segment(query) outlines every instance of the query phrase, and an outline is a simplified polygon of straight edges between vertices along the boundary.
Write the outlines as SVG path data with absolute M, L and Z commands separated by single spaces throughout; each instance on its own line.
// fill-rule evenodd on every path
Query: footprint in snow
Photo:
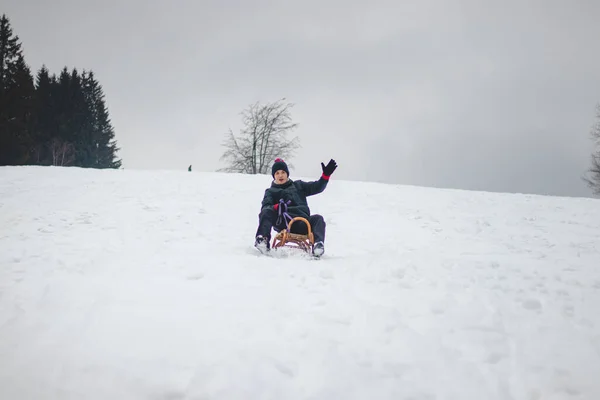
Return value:
M 573 317 L 575 313 L 574 306 L 569 304 L 564 306 L 562 311 L 564 316 L 569 318 Z
M 522 306 L 526 309 L 531 310 L 539 310 L 543 307 L 540 301 L 536 299 L 527 299 L 522 302 Z
M 431 311 L 433 314 L 437 314 L 437 315 L 446 313 L 445 312 L 445 308 L 442 306 L 436 305 L 438 306 L 433 306 L 431 307 Z
M 321 299 L 313 303 L 313 306 L 316 307 L 321 307 L 326 305 L 327 303 L 328 302 L 324 299 Z
M 390 274 L 393 278 L 401 280 L 405 277 L 405 269 L 403 268 L 394 268 L 391 272 Z
M 280 362 L 276 361 L 274 364 L 275 369 L 277 370 L 284 375 L 289 376 L 287 377 L 293 378 L 295 375 L 294 371 L 291 368 L 284 364 Z
M 327 279 L 327 280 L 335 278 L 334 277 L 333 271 L 329 270 L 322 270 L 319 274 L 319 276 L 323 279 Z
M 492 353 L 491 353 L 486 357 L 485 362 L 489 364 L 496 364 L 500 362 L 504 357 L 505 359 L 505 355 L 500 353 L 494 352 Z

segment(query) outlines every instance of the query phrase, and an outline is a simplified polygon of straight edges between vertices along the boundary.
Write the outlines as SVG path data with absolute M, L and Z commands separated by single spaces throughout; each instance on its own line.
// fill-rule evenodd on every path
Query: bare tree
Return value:
M 591 165 L 587 172 L 589 174 L 582 179 L 587 183 L 588 187 L 592 190 L 595 195 L 600 195 L 600 104 L 598 104 L 596 110 L 596 116 L 597 120 L 592 129 L 590 133 L 591 138 L 595 141 L 597 147 L 595 151 L 591 156 Z
M 296 128 L 298 124 L 292 122 L 290 111 L 294 104 L 284 103 L 285 98 L 276 102 L 263 105 L 255 103 L 241 113 L 244 126 L 237 138 L 230 129 L 224 144 L 227 150 L 220 159 L 227 161 L 227 166 L 217 171 L 251 174 L 268 174 L 270 165 L 275 158 L 279 157 L 288 160 L 300 145 L 298 136 L 288 140 L 287 135 Z M 294 166 L 288 163 L 289 168 Z
M 75 157 L 74 150 L 74 146 L 70 143 L 61 140 L 57 138 L 53 138 L 50 143 L 50 148 L 52 156 L 52 165 L 57 166 L 64 166 L 68 165 L 73 162 Z

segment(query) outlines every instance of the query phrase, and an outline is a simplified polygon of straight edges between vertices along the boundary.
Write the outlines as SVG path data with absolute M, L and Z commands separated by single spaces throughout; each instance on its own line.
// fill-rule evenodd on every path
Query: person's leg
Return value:
M 315 214 L 310 217 L 309 221 L 311 225 L 314 238 L 315 242 L 313 248 L 313 254 L 319 258 L 324 252 L 324 244 L 325 236 L 326 224 L 323 217 L 319 214 Z
M 318 214 L 313 214 L 309 219 L 314 237 L 315 243 L 320 242 L 324 242 L 325 238 L 326 224 L 323 217 Z
M 255 246 L 259 247 L 263 247 L 269 250 L 270 246 L 271 230 L 277 218 L 277 214 L 275 210 L 269 208 L 261 211 L 259 215 L 259 222 L 255 237 L 256 237 Z

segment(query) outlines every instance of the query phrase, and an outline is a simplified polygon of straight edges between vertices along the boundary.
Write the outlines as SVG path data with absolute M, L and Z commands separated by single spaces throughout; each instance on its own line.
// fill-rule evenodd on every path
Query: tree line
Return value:
M 22 45 L 18 36 L 14 34 L 8 17 L 4 14 L 0 19 L 0 165 L 41 165 L 72 166 L 96 168 L 121 168 L 122 161 L 117 157 L 118 150 L 114 129 L 110 120 L 102 87 L 91 71 L 63 68 L 58 75 L 51 72 L 43 65 L 34 77 L 24 58 Z

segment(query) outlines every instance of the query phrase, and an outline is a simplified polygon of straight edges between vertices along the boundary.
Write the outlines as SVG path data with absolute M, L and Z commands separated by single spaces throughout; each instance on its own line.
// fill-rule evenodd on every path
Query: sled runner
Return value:
M 308 220 L 302 217 L 294 217 L 288 222 L 287 229 L 283 229 L 277 233 L 273 240 L 271 248 L 274 249 L 284 247 L 289 247 L 303 250 L 310 254 L 314 244 L 314 236 L 311 230 L 311 226 Z M 307 232 L 306 234 L 292 233 L 292 226 L 294 222 L 303 222 L 306 226 Z

